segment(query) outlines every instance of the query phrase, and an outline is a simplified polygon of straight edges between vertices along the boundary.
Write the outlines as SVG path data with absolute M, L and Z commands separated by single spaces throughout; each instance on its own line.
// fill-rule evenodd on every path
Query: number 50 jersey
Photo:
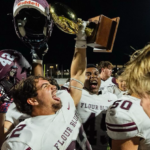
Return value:
M 107 132 L 110 138 L 114 139 L 115 140 L 120 140 L 127 139 L 135 137 L 139 137 L 141 138 L 139 148 L 141 150 L 150 150 L 150 120 L 144 111 L 140 104 L 140 99 L 127 95 L 123 95 L 120 99 L 120 100 L 115 101 L 112 106 L 110 106 L 107 112 L 106 117 Z

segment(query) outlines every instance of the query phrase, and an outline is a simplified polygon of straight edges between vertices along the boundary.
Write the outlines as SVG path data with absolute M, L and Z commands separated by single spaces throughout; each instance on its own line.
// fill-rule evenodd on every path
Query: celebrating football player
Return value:
M 57 92 L 55 87 L 45 78 L 41 76 L 32 76 L 21 82 L 13 89 L 12 94 L 18 110 L 22 112 L 32 116 L 31 118 L 27 119 L 16 126 L 16 128 L 10 133 L 8 139 L 4 143 L 1 150 L 14 149 L 37 149 L 41 149 L 45 150 L 50 149 L 63 150 L 67 149 L 70 150 L 79 148 L 85 150 L 91 149 L 86 137 L 86 136 L 82 127 L 82 122 L 79 115 L 76 111 L 76 107 L 81 97 L 83 85 L 85 78 L 86 54 L 86 39 L 85 28 L 88 23 L 83 21 L 79 29 L 76 40 L 75 51 L 71 67 L 70 93 L 66 91 L 59 91 Z
M 101 82 L 100 89 L 98 90 L 103 91 L 104 89 L 104 88 L 109 86 L 114 85 L 116 84 L 115 79 L 116 78 L 111 77 L 113 66 L 111 62 L 107 61 L 101 61 L 98 67 L 100 74 Z
M 105 87 L 103 91 L 103 94 L 109 92 L 115 94 L 118 98 L 122 96 L 123 94 L 127 94 L 126 83 L 121 77 L 122 72 L 123 74 L 124 68 L 120 70 L 119 70 L 116 75 L 116 77 L 115 75 L 117 85 L 113 85 Z
M 116 100 L 117 100 L 117 96 L 108 91 L 104 94 L 100 94 L 99 89 L 101 82 L 99 71 L 96 66 L 92 64 L 88 64 L 86 70 L 85 76 L 86 76 L 83 89 L 81 98 L 79 103 L 77 107 L 77 109 L 81 117 L 87 137 L 92 147 L 92 149 L 97 150 L 101 148 L 101 150 L 107 150 L 108 144 L 108 137 L 106 131 L 105 121 L 106 111 L 111 104 Z M 68 82 L 64 84 L 62 89 L 67 89 L 69 86 L 69 82 Z
M 112 149 L 117 150 L 128 150 L 126 149 L 137 150 L 139 146 L 139 150 L 149 150 L 150 148 L 150 127 L 149 129 L 150 120 L 146 113 L 148 114 L 149 110 L 148 108 L 149 106 L 147 102 L 149 101 L 148 97 L 149 93 L 149 81 L 150 77 L 149 74 L 150 66 L 149 62 L 150 58 L 150 45 L 148 45 L 142 49 L 137 51 L 131 56 L 131 60 L 129 61 L 125 70 L 121 76 L 126 82 L 127 84 L 127 89 L 129 93 L 129 95 L 124 95 L 115 102 L 114 102 L 112 106 L 108 109 L 106 117 L 107 132 L 109 136 L 113 139 L 112 142 Z M 142 103 L 141 101 L 140 99 L 142 99 Z M 142 104 L 143 108 L 141 106 Z
M 86 76 L 84 84 L 84 88 L 82 92 L 82 96 L 77 108 L 78 111 L 82 119 L 85 131 L 87 135 L 87 137 L 91 145 L 93 150 L 97 150 L 101 149 L 102 150 L 107 150 L 108 144 L 108 137 L 106 132 L 105 119 L 106 111 L 111 104 L 117 99 L 116 95 L 112 94 L 113 93 L 99 94 L 99 89 L 101 82 L 99 71 L 93 64 L 89 64 L 88 66 L 87 64 L 86 72 L 85 76 Z
M 49 10 L 49 4 L 45 1 L 47 0 L 41 0 L 28 1 L 16 0 L 14 4 L 13 14 L 14 20 L 14 25 L 17 36 L 31 49 L 32 63 L 32 74 L 35 75 L 43 75 L 42 62 L 43 57 L 46 53 L 48 50 L 48 45 L 46 44 L 50 36 L 52 31 L 52 27 L 53 23 L 50 17 Z M 12 52 L 10 50 L 6 51 L 6 54 L 5 54 L 5 50 L 1 52 L 1 65 L 5 66 L 3 70 L 6 72 L 10 72 L 9 74 L 3 75 L 3 71 L 0 74 L 2 73 L 2 77 L 6 77 L 1 80 L 2 83 L 5 78 L 9 79 L 7 82 L 11 80 L 13 82 L 12 85 L 18 83 L 23 77 L 24 79 L 27 77 L 25 73 L 26 71 L 24 64 L 26 64 L 26 60 L 25 59 L 21 54 L 16 51 Z M 0 146 L 2 143 L 6 136 L 17 124 L 25 119 L 30 117 L 29 115 L 21 113 L 17 110 L 16 106 L 13 102 L 10 106 L 7 113 L 6 112 L 7 111 L 8 105 L 7 103 L 2 103 L 1 110 L 2 114 L 1 112 L 1 127 Z M 6 85 L 1 85 L 3 86 L 6 93 L 6 94 L 5 98 L 8 94 L 8 90 L 12 88 L 8 87 L 8 84 L 4 84 Z M 49 82 L 55 85 L 54 81 L 50 79 L 49 78 Z M 12 63 L 8 61 L 11 59 Z M 9 55 L 6 57 L 5 55 Z M 12 59 L 10 58 L 14 58 L 14 60 Z M 2 90 L 3 92 L 3 88 L 1 88 Z M 6 114 L 6 118 L 5 116 L 5 112 Z M 4 98 L 4 93 L 3 96 Z
M 14 50 L 10 50 L 5 49 L 7 50 L 1 50 L 0 53 L 0 66 L 1 70 L 0 75 L 0 136 L 0 145 L 2 144 L 6 136 L 7 132 L 7 127 L 5 126 L 9 126 L 9 123 L 5 125 L 4 126 L 5 116 L 9 106 L 12 102 L 13 101 L 11 97 L 10 96 L 10 91 L 15 85 L 19 83 L 19 81 L 26 78 L 27 77 L 27 73 L 29 73 L 30 69 L 30 65 L 27 61 L 22 55 L 22 54 Z

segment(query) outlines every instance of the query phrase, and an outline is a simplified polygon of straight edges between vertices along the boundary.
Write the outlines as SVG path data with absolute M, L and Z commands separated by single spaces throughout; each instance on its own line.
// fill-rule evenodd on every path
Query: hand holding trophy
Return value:
M 120 18 L 119 17 L 111 19 L 102 15 L 95 17 L 88 20 L 90 22 L 90 26 L 92 27 L 86 27 L 85 31 L 87 36 L 87 45 L 91 47 L 100 49 L 99 52 L 112 52 L 112 50 L 116 34 Z M 79 28 L 82 23 L 82 20 L 77 18 L 77 16 L 74 11 L 67 6 L 61 3 L 55 2 L 57 3 L 52 4 L 50 8 L 50 14 L 56 26 L 61 30 L 66 33 L 71 34 L 77 34 Z
M 77 37 L 75 38 L 76 42 L 75 47 L 78 48 L 87 48 L 87 35 L 85 31 L 87 24 L 89 24 L 89 21 L 82 21 L 81 19 L 77 19 L 80 20 L 80 23 L 78 27 L 78 32 L 76 34 Z

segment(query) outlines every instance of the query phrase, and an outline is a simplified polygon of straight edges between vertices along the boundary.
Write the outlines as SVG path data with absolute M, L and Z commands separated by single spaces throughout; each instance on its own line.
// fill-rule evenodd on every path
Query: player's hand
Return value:
M 46 42 L 44 45 L 43 45 L 38 49 L 33 49 L 35 48 L 31 49 L 32 59 L 33 63 L 43 64 L 42 63 L 42 61 L 44 56 L 48 51 L 48 46 Z
M 11 103 L 12 102 L 3 102 L 5 103 L 0 102 L 0 113 L 6 113 Z
M 84 21 L 80 19 L 77 20 L 80 20 L 81 23 L 79 24 L 78 33 L 75 35 L 77 36 L 76 40 L 81 41 L 82 41 L 86 40 L 86 36 L 87 38 L 85 31 L 86 26 L 89 24 L 89 21 Z
M 6 113 L 10 104 L 13 102 L 13 99 L 11 98 L 6 94 L 4 89 L 3 86 L 0 85 L 0 113 Z
M 87 34 L 86 36 L 85 29 L 86 27 L 89 23 L 89 21 L 84 21 L 80 19 L 80 25 L 79 23 L 78 33 L 75 35 L 77 36 L 75 40 L 76 40 L 76 44 L 75 47 L 78 48 L 86 48 L 87 46 L 86 40 Z

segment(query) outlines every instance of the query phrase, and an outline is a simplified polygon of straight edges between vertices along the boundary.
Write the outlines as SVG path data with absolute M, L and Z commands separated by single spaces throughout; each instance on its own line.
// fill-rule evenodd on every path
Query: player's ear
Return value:
M 39 104 L 37 100 L 34 98 L 28 98 L 27 101 L 28 104 L 34 106 L 34 105 L 38 105 Z

